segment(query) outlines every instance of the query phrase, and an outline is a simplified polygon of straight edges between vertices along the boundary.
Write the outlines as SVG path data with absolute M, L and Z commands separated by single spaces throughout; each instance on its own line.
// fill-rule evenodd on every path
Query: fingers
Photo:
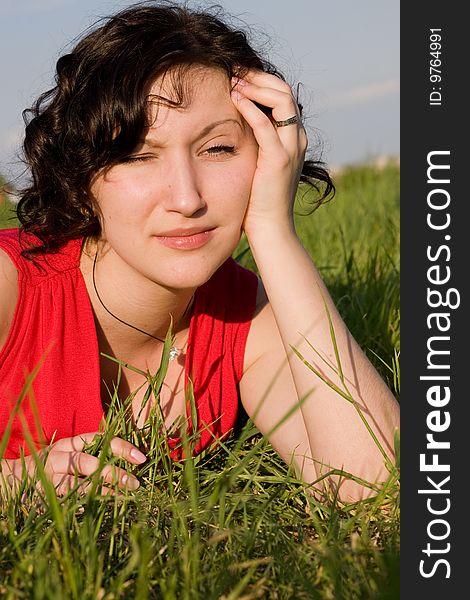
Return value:
M 232 77 L 232 83 L 237 89 L 251 98 L 254 93 L 258 94 L 257 101 L 273 110 L 273 118 L 278 121 L 286 119 L 296 115 L 299 117 L 299 123 L 298 127 L 303 128 L 300 121 L 300 111 L 296 99 L 293 97 L 292 90 L 289 84 L 278 77 L 271 74 L 256 70 L 252 70 L 247 73 L 243 79 Z
M 55 450 L 49 456 L 46 465 L 46 473 L 51 480 L 58 476 L 62 478 L 66 476 L 77 477 L 88 477 L 94 475 L 100 467 L 100 459 L 82 452 L 66 452 Z M 122 488 L 127 488 L 131 490 L 136 490 L 140 485 L 137 479 L 126 471 L 114 465 L 107 465 L 101 470 L 100 475 L 104 482 L 112 484 L 117 484 Z
M 111 449 L 114 455 L 118 457 L 122 458 L 134 464 L 141 464 L 146 461 L 146 456 L 141 452 L 132 444 L 129 442 L 117 437 L 116 437 L 111 440 Z
M 92 487 L 92 482 L 83 479 L 72 475 L 54 474 L 50 480 L 55 489 L 57 496 L 64 496 L 72 490 L 76 490 L 81 495 L 85 495 Z M 99 489 L 100 495 L 104 496 L 111 495 L 115 495 L 115 491 L 112 489 L 102 485 Z M 44 487 L 40 481 L 35 488 L 44 496 Z
M 47 476 L 51 479 L 70 482 L 70 478 L 81 478 L 91 476 L 99 470 L 102 463 L 99 458 L 82 451 L 86 445 L 93 441 L 96 435 L 103 435 L 97 431 L 68 438 L 64 438 L 56 442 L 47 452 L 47 458 L 45 468 Z M 100 475 L 104 482 L 114 485 L 118 484 L 120 488 L 135 490 L 140 486 L 139 481 L 131 474 L 125 470 L 114 465 L 107 465 L 101 470 Z M 116 437 L 110 441 L 110 447 L 114 456 L 124 459 L 133 464 L 142 464 L 147 458 L 134 445 L 120 438 Z
M 95 437 L 102 434 L 102 432 L 92 432 L 88 433 L 82 434 L 76 436 L 67 438 L 63 438 L 54 443 L 54 448 L 65 452 L 69 452 L 74 451 L 81 452 L 86 445 L 94 441 Z
M 278 78 L 272 75 L 266 74 L 251 74 L 251 81 L 233 78 L 234 88 L 231 95 L 236 107 L 251 127 L 261 150 L 266 149 L 277 151 L 282 161 L 281 149 L 285 149 L 292 156 L 300 155 L 306 151 L 308 140 L 304 129 L 300 121 L 299 109 L 293 97 L 289 86 Z M 268 116 L 263 113 L 255 104 L 255 102 L 272 109 L 272 118 L 277 121 L 286 119 L 296 115 L 299 119 L 297 123 L 282 127 L 276 128 Z
M 105 482 L 112 484 L 118 484 L 120 488 L 124 489 L 128 489 L 134 491 L 139 488 L 140 484 L 137 478 L 132 475 L 124 470 L 113 465 L 107 465 L 101 472 L 101 476 Z
M 269 158 L 269 165 L 273 168 L 282 169 L 288 166 L 292 156 L 297 155 L 298 140 L 296 135 L 290 136 L 288 141 L 285 135 L 279 135 L 269 118 L 249 99 L 235 90 L 232 94 L 232 99 L 240 113 L 251 128 L 259 148 L 259 158 L 262 160 Z M 281 137 L 287 142 L 285 146 Z
M 268 148 L 275 150 L 279 153 L 284 149 L 280 138 L 277 134 L 270 120 L 244 93 L 240 92 L 238 86 L 231 94 L 232 100 L 241 114 L 252 130 L 261 152 Z
M 255 82 L 246 80 L 236 80 L 235 89 L 247 97 L 259 103 L 272 109 L 273 118 L 276 120 L 281 120 L 289 118 L 296 115 L 300 118 L 298 106 L 293 97 L 289 86 L 277 78 L 270 76 L 272 80 L 278 80 L 282 85 L 282 87 L 276 85 L 276 82 L 270 81 L 264 84 L 260 81 Z M 292 126 L 291 130 L 297 129 Z
M 110 445 L 112 453 L 116 456 L 124 459 L 134 464 L 141 464 L 146 461 L 146 456 L 141 452 L 132 444 L 120 438 L 116 437 L 111 440 Z M 54 444 L 54 447 L 60 451 L 69 452 L 73 451 L 82 452 L 84 447 L 93 441 L 97 435 L 102 435 L 102 432 L 91 432 L 93 433 L 81 434 L 74 437 L 61 439 Z
M 112 464 L 107 464 L 102 468 L 102 461 L 98 458 L 82 451 L 85 446 L 94 440 L 95 436 L 103 434 L 99 432 L 92 432 L 69 438 L 63 438 L 41 451 L 41 460 L 44 464 L 44 471 L 47 478 L 54 486 L 58 495 L 63 495 L 73 489 L 78 489 L 80 493 L 86 493 L 94 483 L 88 479 L 100 470 L 99 475 L 103 483 L 117 485 L 122 489 L 133 491 L 139 488 L 140 484 L 138 479 L 124 469 Z M 109 444 L 114 456 L 121 458 L 133 464 L 142 464 L 147 458 L 134 445 L 120 438 L 114 437 Z M 23 468 L 19 460 L 5 462 L 8 487 L 14 489 L 22 478 Z M 28 455 L 25 459 L 27 474 L 35 475 L 37 458 Z M 101 495 L 115 494 L 114 490 L 105 486 L 100 486 Z M 40 481 L 36 486 L 43 491 L 43 487 Z
M 243 79 L 248 82 L 256 84 L 262 86 L 271 87 L 291 94 L 291 89 L 288 83 L 276 76 L 259 70 L 252 69 L 246 73 Z M 240 78 L 234 77 L 233 79 L 236 80 Z

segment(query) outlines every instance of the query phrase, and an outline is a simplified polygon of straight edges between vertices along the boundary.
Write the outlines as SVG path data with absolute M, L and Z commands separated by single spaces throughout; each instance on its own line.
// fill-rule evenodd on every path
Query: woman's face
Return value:
M 102 237 L 115 259 L 138 275 L 169 288 L 177 289 L 196 287 L 204 283 L 231 254 L 239 241 L 243 219 L 247 207 L 258 154 L 258 148 L 251 130 L 244 121 L 231 100 L 229 82 L 226 75 L 214 70 L 196 68 L 189 71 L 187 77 L 192 78 L 188 105 L 181 108 L 169 107 L 161 104 L 152 108 L 152 126 L 144 132 L 142 142 L 125 161 L 101 173 L 94 179 L 91 190 L 101 213 Z M 150 93 L 170 100 L 175 98 L 168 80 L 157 80 Z

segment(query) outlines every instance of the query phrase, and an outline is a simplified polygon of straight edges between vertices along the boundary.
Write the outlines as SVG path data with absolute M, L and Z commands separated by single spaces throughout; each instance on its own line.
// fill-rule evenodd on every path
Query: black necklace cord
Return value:
M 123 320 L 110 311 L 104 303 L 98 291 L 96 284 L 95 274 L 98 251 L 97 249 L 94 257 L 92 275 L 92 279 L 94 290 L 99 301 L 101 305 L 105 310 L 108 314 L 118 321 L 127 326 L 156 340 L 164 343 L 165 340 L 147 332 Z M 182 315 L 178 321 L 178 324 L 182 318 L 186 315 L 191 306 L 194 299 L 194 293 L 188 303 Z

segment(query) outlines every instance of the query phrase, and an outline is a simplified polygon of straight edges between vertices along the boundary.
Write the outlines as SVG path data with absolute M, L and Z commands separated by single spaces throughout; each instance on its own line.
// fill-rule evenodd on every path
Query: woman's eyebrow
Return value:
M 223 120 L 216 121 L 204 127 L 196 136 L 195 141 L 198 141 L 202 138 L 208 134 L 217 127 L 226 123 L 233 123 L 237 125 L 243 130 L 243 127 L 239 120 L 234 118 L 221 119 Z M 154 147 L 163 147 L 156 138 L 147 137 L 139 140 L 141 144 Z
M 220 120 L 208 125 L 208 126 L 204 127 L 196 138 L 196 141 L 200 139 L 209 133 L 215 128 L 220 125 L 231 122 L 234 123 L 240 127 L 241 127 L 241 124 L 238 119 L 233 118 L 230 118 L 226 119 Z

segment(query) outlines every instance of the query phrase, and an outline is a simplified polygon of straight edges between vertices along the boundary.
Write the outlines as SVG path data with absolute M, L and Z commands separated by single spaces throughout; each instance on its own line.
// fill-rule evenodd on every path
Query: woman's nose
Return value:
M 167 173 L 167 192 L 165 195 L 165 208 L 170 212 L 179 212 L 188 218 L 207 206 L 201 193 L 196 172 L 190 162 L 179 163 Z

